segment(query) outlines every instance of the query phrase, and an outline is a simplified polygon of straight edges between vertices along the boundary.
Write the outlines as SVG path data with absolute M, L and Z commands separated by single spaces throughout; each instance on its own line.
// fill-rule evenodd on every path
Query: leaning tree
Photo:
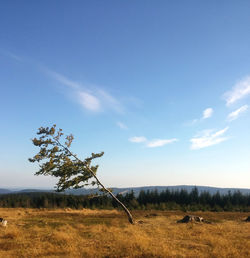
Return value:
M 107 188 L 101 183 L 96 174 L 97 173 L 98 165 L 91 165 L 92 161 L 95 159 L 103 156 L 104 152 L 98 153 L 92 153 L 90 158 L 89 156 L 83 160 L 79 159 L 70 149 L 71 144 L 74 138 L 72 134 L 65 137 L 65 143 L 63 144 L 60 140 L 63 135 L 62 129 L 56 130 L 56 124 L 51 127 L 39 127 L 37 134 L 40 138 L 33 138 L 32 141 L 34 145 L 40 147 L 40 151 L 32 158 L 28 158 L 30 162 L 38 162 L 40 169 L 34 175 L 47 175 L 56 177 L 59 179 L 56 185 L 57 191 L 60 192 L 70 188 L 75 189 L 90 185 L 97 185 L 102 192 L 107 193 L 121 206 L 126 213 L 130 223 L 134 224 L 132 215 L 123 203 Z

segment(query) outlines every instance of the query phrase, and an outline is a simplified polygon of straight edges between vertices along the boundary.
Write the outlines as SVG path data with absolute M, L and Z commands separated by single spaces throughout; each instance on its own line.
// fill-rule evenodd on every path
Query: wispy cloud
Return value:
M 80 90 L 82 87 L 83 86 L 79 83 L 70 79 L 69 79 L 63 75 L 50 70 L 46 69 L 46 72 L 52 77 L 56 80 L 64 85 L 76 90 Z
M 128 141 L 135 143 L 145 143 L 145 146 L 149 148 L 161 147 L 162 146 L 175 142 L 179 140 L 175 138 L 169 139 L 160 139 L 148 140 L 146 137 L 142 136 L 136 136 L 128 139 L 130 140 Z
M 81 106 L 85 109 L 90 110 L 88 111 L 98 112 L 102 111 L 106 109 L 110 109 L 119 113 L 123 112 L 123 108 L 120 102 L 114 97 L 106 91 L 99 87 L 94 86 L 92 87 L 84 85 L 81 83 L 70 79 L 63 75 L 53 71 L 45 68 L 44 70 L 47 74 L 60 83 L 66 86 L 73 91 L 75 98 Z
M 199 119 L 195 119 L 188 121 L 184 123 L 183 122 L 183 126 L 193 126 L 199 122 Z
M 226 103 L 228 106 L 245 97 L 248 95 L 250 95 L 250 76 L 247 77 L 241 80 L 237 83 L 234 86 L 231 91 L 229 91 L 224 94 L 224 98 L 226 99 Z
M 124 130 L 127 130 L 128 128 L 125 124 L 119 121 L 116 123 L 118 127 Z
M 19 56 L 9 51 L 8 51 L 1 49 L 0 48 L 0 53 L 4 54 L 3 55 L 8 57 L 17 61 L 23 61 L 23 59 Z
M 135 143 L 140 143 L 145 142 L 148 140 L 143 136 L 137 136 L 129 138 L 129 141 Z
M 228 121 L 232 121 L 238 118 L 240 114 L 245 112 L 248 108 L 248 105 L 245 105 L 236 110 L 230 113 L 227 118 Z
M 20 61 L 24 61 L 29 64 L 34 66 L 42 72 L 44 73 L 69 89 L 71 89 L 71 94 L 75 97 L 74 99 L 85 109 L 94 112 L 100 112 L 108 109 L 114 111 L 118 113 L 124 113 L 124 107 L 118 99 L 113 96 L 101 87 L 95 85 L 85 84 L 78 82 L 74 80 L 70 79 L 64 75 L 56 72 L 39 63 L 26 58 L 25 60 L 22 58 L 8 51 L 0 49 L 0 53 L 13 59 Z
M 89 110 L 92 111 L 97 111 L 101 110 L 101 105 L 99 99 L 95 97 L 95 96 L 83 91 L 79 91 L 78 94 L 79 102 L 84 108 Z
M 213 114 L 214 111 L 213 108 L 207 108 L 203 111 L 202 116 L 200 119 L 194 119 L 185 123 L 184 122 L 184 126 L 193 126 L 199 122 L 200 122 L 205 119 L 210 118 Z
M 97 88 L 96 91 L 97 96 L 101 99 L 105 106 L 106 106 L 114 110 L 119 113 L 123 113 L 124 111 L 124 109 L 120 102 L 115 98 L 108 93 L 109 92 L 102 90 L 104 89 Z
M 211 117 L 213 113 L 213 109 L 212 108 L 208 108 L 203 111 L 203 115 L 202 119 L 206 119 Z
M 172 139 L 157 139 L 147 142 L 146 146 L 150 148 L 159 147 L 169 144 L 173 143 L 174 142 L 178 141 L 178 139 L 174 138 Z
M 203 131 L 201 135 L 198 135 L 193 138 L 190 140 L 192 144 L 191 145 L 191 149 L 194 150 L 208 147 L 214 145 L 218 144 L 228 139 L 228 138 L 223 136 L 229 128 L 230 127 L 227 127 L 223 129 L 216 132 L 213 131 L 215 130 L 209 130 Z
M 17 60 L 18 61 L 22 61 L 22 58 L 17 55 L 14 54 L 9 52 L 10 53 L 8 53 L 11 58 Z

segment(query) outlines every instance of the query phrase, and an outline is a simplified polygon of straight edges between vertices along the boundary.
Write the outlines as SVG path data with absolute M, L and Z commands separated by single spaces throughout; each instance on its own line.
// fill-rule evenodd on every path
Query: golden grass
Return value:
M 243 213 L 215 213 L 209 212 L 191 213 L 202 217 L 213 222 L 212 224 L 195 223 L 187 224 L 175 223 L 186 214 L 182 212 L 138 211 L 133 212 L 137 221 L 142 220 L 143 224 L 129 225 L 123 212 L 114 210 L 79 210 L 63 209 L 53 210 L 21 209 L 1 209 L 0 211 L 0 217 L 8 219 L 8 225 L 6 228 L 0 227 L 0 257 L 105 257 L 250 257 L 250 224 L 242 221 L 248 215 Z M 157 214 L 157 216 L 145 216 L 151 213 Z

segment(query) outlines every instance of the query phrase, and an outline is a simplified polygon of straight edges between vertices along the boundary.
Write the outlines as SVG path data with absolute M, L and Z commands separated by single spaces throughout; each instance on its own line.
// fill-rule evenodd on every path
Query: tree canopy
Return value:
M 39 127 L 37 134 L 41 137 L 32 139 L 34 145 L 40 147 L 40 151 L 32 158 L 29 159 L 30 162 L 38 162 L 40 169 L 34 175 L 48 175 L 53 176 L 59 178 L 57 185 L 57 191 L 63 191 L 69 188 L 73 188 L 77 189 L 85 186 L 99 184 L 99 183 L 95 176 L 99 165 L 92 165 L 91 162 L 95 159 L 103 156 L 104 152 L 96 153 L 92 153 L 91 157 L 86 157 L 83 161 L 78 158 L 77 155 L 72 153 L 69 149 L 74 138 L 72 134 L 65 137 L 65 146 L 60 141 L 60 139 L 63 135 L 62 129 L 58 129 L 56 132 L 56 125 L 53 125 L 51 128 L 47 127 Z M 92 180 L 90 183 L 90 178 Z
M 110 194 L 113 199 L 123 208 L 127 215 L 130 223 L 133 224 L 133 218 L 129 211 L 121 201 L 116 196 L 112 194 L 111 190 L 105 187 L 100 181 L 96 175 L 98 169 L 98 165 L 93 165 L 92 162 L 95 159 L 103 156 L 104 152 L 96 153 L 92 153 L 90 157 L 88 157 L 83 160 L 79 159 L 76 154 L 70 151 L 70 147 L 74 138 L 72 134 L 65 137 L 65 142 L 63 145 L 60 141 L 64 134 L 61 129 L 56 130 L 56 124 L 51 127 L 40 127 L 37 132 L 38 138 L 33 138 L 32 141 L 34 145 L 40 148 L 40 150 L 33 158 L 29 158 L 29 162 L 39 162 L 39 169 L 34 175 L 47 175 L 57 177 L 58 181 L 56 185 L 57 191 L 63 191 L 66 189 L 72 188 L 76 189 L 91 185 L 97 185 L 97 187 L 105 193 Z

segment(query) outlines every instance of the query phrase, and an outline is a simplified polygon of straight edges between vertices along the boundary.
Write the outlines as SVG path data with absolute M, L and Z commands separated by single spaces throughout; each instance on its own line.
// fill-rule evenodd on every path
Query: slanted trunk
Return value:
M 134 224 L 133 218 L 130 212 L 122 202 L 110 191 L 108 189 L 104 188 L 104 190 L 105 190 L 110 194 L 113 199 L 114 197 L 114 199 L 123 209 L 126 213 L 129 221 L 131 224 Z
M 88 170 L 91 175 L 95 178 L 97 182 L 104 190 L 105 191 L 110 194 L 113 199 L 121 206 L 126 213 L 128 218 L 128 221 L 132 224 L 134 224 L 133 218 L 130 212 L 124 204 L 108 189 L 101 183 L 95 174 L 90 167 L 87 167 Z M 53 138 L 58 144 L 60 146 L 63 148 L 72 156 L 77 160 L 85 165 L 82 160 L 81 160 L 67 148 L 59 142 L 59 140 L 53 137 Z
M 96 176 L 94 172 L 89 168 L 88 168 L 90 172 L 96 180 L 101 187 L 118 203 L 123 209 L 127 215 L 128 219 L 128 221 L 132 224 L 134 224 L 133 218 L 130 212 L 127 208 L 113 193 L 102 184 Z

